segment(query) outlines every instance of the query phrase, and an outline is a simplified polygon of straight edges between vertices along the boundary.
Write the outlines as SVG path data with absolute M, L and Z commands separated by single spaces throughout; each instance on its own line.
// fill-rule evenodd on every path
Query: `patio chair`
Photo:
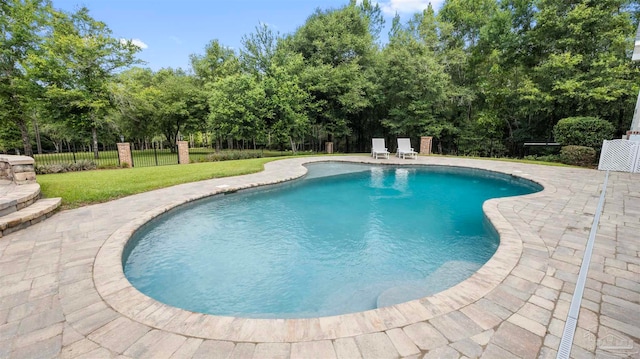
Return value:
M 384 138 L 373 138 L 372 141 L 372 145 L 371 156 L 377 159 L 380 158 L 377 156 L 382 156 L 387 159 L 389 158 L 389 154 L 388 150 L 385 145 L 385 141 Z
M 411 158 L 417 159 L 417 153 L 411 146 L 410 139 L 408 138 L 398 138 L 397 141 L 398 144 L 396 156 L 404 159 L 408 157 Z

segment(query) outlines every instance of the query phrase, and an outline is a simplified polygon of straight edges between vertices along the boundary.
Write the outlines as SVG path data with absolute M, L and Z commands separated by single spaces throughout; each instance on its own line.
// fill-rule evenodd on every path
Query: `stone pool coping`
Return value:
M 523 227 L 514 227 L 518 218 L 508 218 L 499 210 L 499 206 L 512 206 L 523 198 L 544 197 L 556 192 L 556 188 L 542 178 L 516 169 L 509 171 L 486 168 L 480 160 L 463 166 L 521 177 L 538 183 L 544 187 L 542 191 L 524 196 L 490 199 L 483 204 L 485 214 L 500 235 L 500 245 L 490 260 L 468 279 L 446 290 L 427 297 L 391 306 L 360 312 L 327 317 L 294 319 L 257 319 L 211 315 L 193 312 L 163 304 L 141 293 L 129 283 L 124 274 L 122 266 L 122 256 L 126 243 L 136 230 L 149 221 L 181 205 L 214 195 L 260 186 L 280 183 L 302 177 L 306 172 L 305 164 L 321 162 L 344 162 L 370 164 L 444 166 L 463 167 L 459 164 L 431 163 L 409 160 L 376 160 L 363 157 L 307 157 L 270 162 L 265 165 L 265 180 L 234 185 L 219 185 L 214 189 L 203 187 L 202 192 L 151 210 L 125 224 L 114 232 L 99 250 L 93 266 L 93 278 L 96 289 L 104 301 L 116 311 L 132 320 L 160 330 L 191 337 L 237 342 L 270 343 L 300 342 L 337 339 L 390 330 L 425 321 L 457 311 L 479 300 L 499 286 L 522 260 L 534 260 L 524 250 L 523 237 L 527 237 L 527 247 L 545 249 L 545 243 L 534 233 Z M 545 264 L 539 271 L 545 272 L 547 268 Z

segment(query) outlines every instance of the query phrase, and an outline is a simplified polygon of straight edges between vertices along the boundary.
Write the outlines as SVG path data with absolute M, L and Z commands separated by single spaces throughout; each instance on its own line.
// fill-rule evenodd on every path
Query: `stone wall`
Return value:
M 11 181 L 17 184 L 21 184 L 36 183 L 36 177 L 34 167 L 34 159 L 27 156 L 5 155 L 0 155 L 0 180 Z

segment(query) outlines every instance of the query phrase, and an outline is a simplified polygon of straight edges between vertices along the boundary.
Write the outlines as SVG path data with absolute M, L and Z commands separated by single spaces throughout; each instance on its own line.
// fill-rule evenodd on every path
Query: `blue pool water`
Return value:
M 491 258 L 500 241 L 482 213 L 482 203 L 489 198 L 520 195 L 539 191 L 541 187 L 528 181 L 485 171 L 439 167 L 398 167 L 327 163 L 309 165 L 309 174 L 303 179 L 286 184 L 214 197 L 184 206 L 151 222 L 136 233 L 125 249 L 123 263 L 126 277 L 140 291 L 166 304 L 201 313 L 259 318 L 292 318 L 326 316 L 366 310 L 399 303 L 429 295 L 453 286 L 468 277 Z

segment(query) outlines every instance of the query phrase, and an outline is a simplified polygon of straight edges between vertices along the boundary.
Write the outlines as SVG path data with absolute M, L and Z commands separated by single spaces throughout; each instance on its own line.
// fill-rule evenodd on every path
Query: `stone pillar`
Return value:
M 189 152 L 188 141 L 177 141 L 178 151 L 178 163 L 181 164 L 188 164 L 190 163 Z
M 18 185 L 36 183 L 36 178 L 34 166 L 35 162 L 33 158 L 28 156 L 12 155 L 0 155 L 0 179 L 12 181 Z
M 325 149 L 326 153 L 331 154 L 334 152 L 333 149 L 333 142 L 325 142 Z
M 433 137 L 429 136 L 423 136 L 422 138 L 421 136 L 420 148 L 419 153 L 421 154 L 430 155 L 432 152 L 432 141 Z
M 133 163 L 131 151 L 130 147 L 130 143 L 126 142 L 127 143 L 117 143 L 118 156 L 119 158 L 121 168 L 122 167 L 133 167 Z

